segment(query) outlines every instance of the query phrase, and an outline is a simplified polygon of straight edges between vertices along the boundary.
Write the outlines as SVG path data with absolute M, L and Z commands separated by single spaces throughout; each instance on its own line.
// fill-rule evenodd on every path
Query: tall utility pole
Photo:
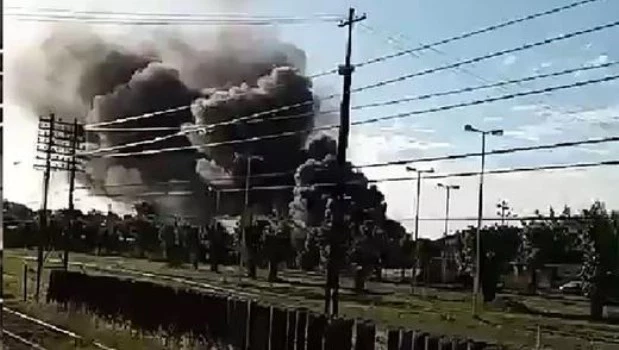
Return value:
M 499 136 L 503 135 L 503 130 L 498 129 L 485 131 L 474 128 L 472 125 L 467 124 L 464 128 L 465 131 L 479 133 L 482 137 L 481 167 L 479 187 L 478 208 L 478 212 L 476 236 L 476 253 L 475 272 L 473 296 L 473 308 L 472 310 L 473 316 L 477 316 L 477 307 L 479 295 L 480 282 L 481 276 L 480 272 L 481 268 L 481 257 L 482 253 L 481 248 L 481 231 L 483 211 L 483 189 L 485 165 L 486 137 L 488 135 L 492 135 Z
M 435 169 L 421 170 L 407 166 L 406 170 L 410 172 L 415 172 L 417 177 L 416 205 L 414 238 L 415 244 L 415 249 L 414 264 L 412 273 L 411 277 L 412 289 L 412 293 L 415 293 L 416 281 L 416 274 L 419 267 L 420 244 L 419 239 L 419 220 L 420 204 L 421 182 L 422 177 L 424 173 L 433 173 Z
M 43 180 L 43 197 L 42 210 L 40 213 L 40 217 L 37 256 L 37 270 L 36 281 L 35 300 L 39 302 L 41 276 L 43 267 L 43 247 L 48 225 L 47 224 L 47 210 L 49 186 L 52 165 L 51 160 L 53 150 L 54 138 L 55 117 L 52 113 L 49 118 L 40 117 L 39 122 L 39 131 L 40 129 L 38 142 L 40 147 L 37 147 L 37 151 L 45 153 L 44 160 L 45 160 Z
M 75 216 L 74 201 L 75 179 L 78 164 L 76 154 L 78 148 L 83 141 L 83 133 L 80 125 L 78 124 L 77 119 L 74 119 L 73 125 L 73 129 L 70 136 L 70 148 L 69 171 L 69 195 L 68 199 L 69 231 L 65 234 L 64 239 L 63 268 L 66 270 L 68 269 L 69 253 L 71 237 L 74 237 L 75 224 L 76 214 Z
M 74 201 L 75 175 L 76 171 L 80 171 L 77 152 L 84 140 L 82 126 L 75 120 L 71 123 L 56 119 L 53 113 L 49 118 L 41 117 L 39 121 L 38 146 L 37 150 L 42 155 L 37 155 L 37 159 L 44 161 L 44 164 L 35 164 L 35 168 L 44 170 L 43 197 L 43 203 L 40 218 L 40 226 L 37 262 L 36 301 L 39 297 L 42 273 L 44 261 L 43 257 L 44 241 L 48 238 L 48 219 L 47 214 L 49 186 L 52 171 L 69 171 L 69 201 L 68 205 L 69 225 L 69 232 L 65 232 L 62 244 L 64 249 L 63 260 L 64 269 L 68 269 L 68 254 L 71 234 L 74 227 Z
M 339 28 L 348 27 L 348 36 L 345 55 L 345 63 L 339 66 L 338 71 L 339 75 L 343 76 L 343 90 L 340 111 L 340 123 L 338 139 L 337 160 L 340 173 L 338 177 L 338 182 L 335 194 L 335 207 L 333 221 L 333 226 L 330 233 L 330 251 L 327 266 L 327 272 L 325 288 L 325 314 L 330 314 L 337 315 L 339 311 L 338 293 L 339 285 L 339 263 L 341 252 L 341 237 L 336 237 L 336 235 L 342 235 L 344 227 L 343 220 L 344 181 L 345 181 L 343 172 L 346 162 L 346 154 L 350 124 L 350 102 L 352 75 L 354 68 L 351 63 L 352 47 L 352 32 L 354 24 L 366 19 L 366 15 L 356 16 L 354 8 L 350 8 L 347 19 L 338 24 Z
M 446 263 L 447 257 L 446 255 L 448 230 L 449 222 L 450 197 L 451 190 L 457 190 L 461 187 L 458 185 L 448 185 L 440 183 L 437 186 L 446 190 L 446 198 L 445 219 L 443 239 L 443 245 L 441 270 L 442 276 L 442 282 L 446 284 L 446 276 L 447 272 Z

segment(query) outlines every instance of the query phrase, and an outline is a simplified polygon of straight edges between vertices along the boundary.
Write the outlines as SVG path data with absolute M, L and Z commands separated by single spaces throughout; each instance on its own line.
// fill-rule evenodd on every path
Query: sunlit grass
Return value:
M 24 261 L 5 253 L 3 264 L 3 285 L 5 298 L 5 306 L 12 309 L 29 315 L 64 329 L 69 330 L 83 337 L 85 341 L 81 344 L 76 345 L 75 341 L 65 337 L 50 336 L 43 339 L 43 347 L 50 349 L 99 349 L 91 343 L 95 340 L 109 347 L 117 349 L 164 349 L 153 340 L 133 338 L 127 330 L 113 330 L 100 323 L 98 328 L 95 324 L 94 319 L 90 316 L 74 312 L 70 313 L 59 310 L 57 305 L 45 304 L 46 282 L 41 290 L 40 303 L 35 303 L 34 298 L 35 272 L 28 273 L 28 300 L 23 302 L 23 273 Z M 48 281 L 49 271 L 47 268 L 43 276 L 43 281 Z M 36 270 L 36 263 L 28 263 L 29 269 Z
M 554 349 L 588 348 L 593 343 L 595 349 L 619 349 L 619 326 L 557 317 L 543 317 L 529 313 L 519 312 L 499 303 L 485 306 L 480 318 L 473 318 L 471 312 L 471 299 L 469 293 L 440 291 L 428 288 L 424 289 L 424 296 L 411 296 L 409 286 L 391 284 L 389 293 L 356 295 L 349 289 L 342 290 L 340 313 L 349 317 L 372 319 L 382 328 L 390 327 L 422 330 L 436 334 L 456 335 L 505 344 L 514 349 L 526 348 L 532 349 L 536 342 L 538 325 L 540 326 L 543 344 Z M 308 276 L 295 272 L 282 274 L 282 282 L 270 283 L 266 281 L 267 271 L 259 271 L 259 280 L 239 279 L 236 268 L 222 267 L 220 275 L 209 271 L 207 266 L 202 266 L 197 271 L 187 266 L 173 269 L 164 263 L 139 259 L 72 254 L 71 262 L 90 263 L 102 268 L 114 270 L 116 274 L 136 278 L 128 273 L 122 273 L 120 269 L 137 270 L 153 273 L 178 276 L 194 281 L 254 294 L 264 301 L 274 305 L 293 307 L 303 307 L 319 312 L 323 309 L 323 278 L 318 275 Z M 534 311 L 559 312 L 573 316 L 587 315 L 588 306 L 584 299 L 567 300 L 510 295 L 503 297 Z M 14 257 L 7 260 L 17 260 L 16 256 L 25 256 L 23 251 L 9 251 L 5 255 Z M 160 283 L 181 287 L 187 287 L 181 283 L 156 279 Z M 351 289 L 353 283 L 345 278 L 342 285 Z M 97 273 L 94 269 L 86 268 L 87 273 Z

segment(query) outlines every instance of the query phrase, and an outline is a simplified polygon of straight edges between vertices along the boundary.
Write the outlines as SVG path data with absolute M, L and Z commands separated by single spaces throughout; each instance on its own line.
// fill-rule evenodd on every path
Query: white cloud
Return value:
M 513 55 L 508 55 L 503 61 L 503 65 L 508 66 L 512 65 L 517 62 L 517 57 Z
M 586 147 L 578 147 L 577 150 L 582 152 L 587 153 L 598 155 L 606 155 L 610 154 L 610 151 L 608 149 L 604 149 L 599 147 L 594 148 Z
M 522 105 L 511 108 L 515 111 L 524 111 L 541 120 L 539 122 L 522 125 L 504 133 L 508 136 L 529 141 L 538 141 L 544 137 L 548 136 L 557 135 L 570 131 L 575 131 L 581 134 L 584 132 L 599 133 L 600 129 L 610 133 L 615 129 L 619 130 L 619 106 L 611 106 L 603 108 L 596 108 L 565 111 L 561 111 L 546 105 Z
M 408 145 L 406 150 L 427 150 L 441 148 L 448 148 L 452 145 L 446 142 L 433 142 L 417 140 L 409 140 Z
M 540 64 L 540 68 L 548 68 L 552 67 L 553 63 L 551 62 L 544 62 Z
M 485 122 L 498 122 L 504 120 L 504 118 L 502 117 L 492 116 L 494 117 L 484 117 L 483 120 Z
M 597 57 L 591 60 L 586 62 L 585 66 L 590 66 L 601 65 L 609 62 L 609 56 L 605 54 L 602 54 Z
M 542 105 L 534 104 L 527 104 L 523 105 L 517 105 L 512 107 L 512 110 L 515 111 L 532 111 L 537 110 L 544 107 Z
M 606 202 L 609 208 L 619 208 L 619 188 L 613 185 L 619 178 L 619 174 L 611 168 L 595 169 L 490 175 L 486 179 L 484 203 L 484 212 L 486 217 L 495 217 L 495 203 L 500 199 L 506 199 L 515 209 L 516 213 L 522 216 L 530 215 L 535 209 L 546 210 L 550 206 L 560 208 L 567 204 L 577 211 L 590 205 L 593 199 L 598 198 Z M 444 218 L 445 193 L 435 186 L 439 182 L 459 184 L 461 189 L 453 193 L 451 204 L 451 218 L 475 218 L 477 209 L 478 176 L 459 178 L 450 178 L 437 180 L 427 179 L 422 181 L 420 218 Z M 406 139 L 383 134 L 381 141 L 376 135 L 369 137 L 360 133 L 352 135 L 351 160 L 357 163 L 374 163 L 398 158 L 398 152 L 407 147 Z M 415 191 L 415 182 L 411 181 L 378 183 L 379 189 L 384 193 L 388 204 L 388 216 L 401 221 L 410 233 L 414 228 Z M 444 174 L 479 170 L 478 158 L 466 160 L 437 162 L 419 164 L 424 168 L 434 167 L 438 174 Z M 388 167 L 364 169 L 364 173 L 371 179 L 376 179 L 411 176 L 405 170 L 404 166 L 392 166 Z M 425 237 L 439 237 L 443 231 L 443 221 L 420 221 L 420 236 Z M 475 224 L 475 221 L 451 221 L 450 231 Z M 532 137 L 533 126 L 520 130 L 522 137 Z M 589 151 L 595 148 L 589 147 Z

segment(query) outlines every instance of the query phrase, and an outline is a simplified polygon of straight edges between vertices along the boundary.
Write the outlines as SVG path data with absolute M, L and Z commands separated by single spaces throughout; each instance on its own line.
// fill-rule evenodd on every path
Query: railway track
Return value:
M 48 345 L 46 348 L 45 344 L 59 344 L 63 342 L 73 342 L 76 349 L 82 348 L 86 348 L 108 350 L 115 350 L 102 344 L 95 342 L 89 344 L 85 344 L 84 339 L 80 336 L 72 332 L 68 331 L 47 323 L 41 320 L 6 307 L 2 307 L 3 327 L 2 331 L 3 335 L 3 350 L 24 350 L 28 349 L 47 350 L 52 350 Z

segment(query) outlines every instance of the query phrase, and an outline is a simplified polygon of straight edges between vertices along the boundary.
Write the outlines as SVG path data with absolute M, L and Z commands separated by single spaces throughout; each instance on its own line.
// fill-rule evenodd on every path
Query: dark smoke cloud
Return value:
M 226 91 L 218 91 L 207 97 L 197 98 L 192 107 L 197 124 L 209 124 L 227 121 L 239 116 L 244 116 L 310 100 L 310 104 L 261 117 L 257 122 L 237 124 L 217 128 L 203 136 L 195 135 L 190 138 L 194 144 L 200 144 L 271 135 L 282 132 L 305 130 L 313 127 L 314 107 L 310 81 L 289 67 L 280 67 L 272 70 L 269 75 L 260 77 L 254 87 L 244 84 Z M 293 173 L 297 166 L 305 160 L 306 156 L 303 150 L 307 134 L 297 134 L 292 136 L 247 143 L 203 149 L 202 152 L 220 166 L 231 171 L 232 181 L 241 188 L 246 180 L 242 177 L 247 173 L 247 155 L 262 155 L 262 160 L 252 161 L 252 173 L 257 175 L 270 172 L 290 172 L 290 175 L 273 178 L 254 178 L 251 185 L 280 185 L 293 184 Z M 255 203 L 271 203 L 276 208 L 285 209 L 290 199 L 289 193 L 273 191 L 263 192 L 253 191 L 251 197 L 256 199 Z M 207 169 L 207 173 L 200 173 L 205 178 L 209 179 L 212 169 Z M 282 119 L 281 116 L 296 116 L 289 119 Z M 262 206 L 265 211 L 273 208 Z
M 369 181 L 363 173 L 354 169 L 351 163 L 347 163 L 343 169 L 338 168 L 336 154 L 336 141 L 327 135 L 314 138 L 309 144 L 307 152 L 308 159 L 298 167 L 295 177 L 294 197 L 289 206 L 289 215 L 295 220 L 311 227 L 320 226 L 323 221 L 328 202 L 332 195 L 334 188 L 325 186 L 311 187 L 315 184 L 332 184 L 337 182 L 339 176 L 343 176 L 343 180 L 347 183 L 344 187 L 345 194 L 357 205 L 363 208 L 369 208 L 376 203 L 381 203 L 385 200 L 381 192 L 374 186 L 369 186 Z
M 313 99 L 310 82 L 302 76 L 305 65 L 305 56 L 302 50 L 280 41 L 269 33 L 245 28 L 227 28 L 219 33 L 219 38 L 196 43 L 186 42 L 175 36 L 162 37 L 159 33 L 156 41 L 127 36 L 127 43 L 111 42 L 84 28 L 52 27 L 46 40 L 30 52 L 25 52 L 14 72 L 16 78 L 9 89 L 16 102 L 38 113 L 54 112 L 61 116 L 74 116 L 87 123 L 110 121 L 115 119 L 193 103 L 193 110 L 174 113 L 127 123 L 125 127 L 182 126 L 187 124 L 217 122 L 298 102 Z M 172 180 L 188 180 L 195 197 L 168 197 L 155 203 L 162 209 L 180 211 L 179 214 L 206 217 L 209 211 L 205 182 L 230 176 L 227 181 L 235 186 L 242 184 L 239 180 L 245 173 L 245 154 L 263 155 L 265 161 L 252 164 L 253 174 L 294 170 L 305 158 L 304 146 L 306 134 L 262 143 L 251 143 L 205 150 L 170 153 L 143 157 L 97 159 L 89 162 L 87 174 L 81 180 L 90 183 L 97 193 L 104 190 L 110 194 L 134 195 L 139 192 L 161 190 L 157 183 Z M 153 145 L 132 148 L 127 151 L 190 145 L 194 142 L 217 141 L 252 137 L 286 131 L 305 129 L 313 125 L 313 116 L 291 120 L 275 120 L 258 123 L 225 127 L 205 136 L 188 138 L 182 137 Z M 149 139 L 166 133 L 113 133 L 89 135 L 88 141 L 102 147 Z M 255 201 L 266 210 L 271 205 L 286 206 L 291 193 L 251 193 Z M 104 188 L 105 184 L 143 182 L 143 187 L 118 189 Z M 256 184 L 293 184 L 293 177 L 257 181 Z M 284 112 L 290 114 L 313 112 L 314 105 Z M 238 212 L 240 205 L 232 205 L 231 212 Z M 231 196 L 227 201 L 237 202 L 238 196 Z

